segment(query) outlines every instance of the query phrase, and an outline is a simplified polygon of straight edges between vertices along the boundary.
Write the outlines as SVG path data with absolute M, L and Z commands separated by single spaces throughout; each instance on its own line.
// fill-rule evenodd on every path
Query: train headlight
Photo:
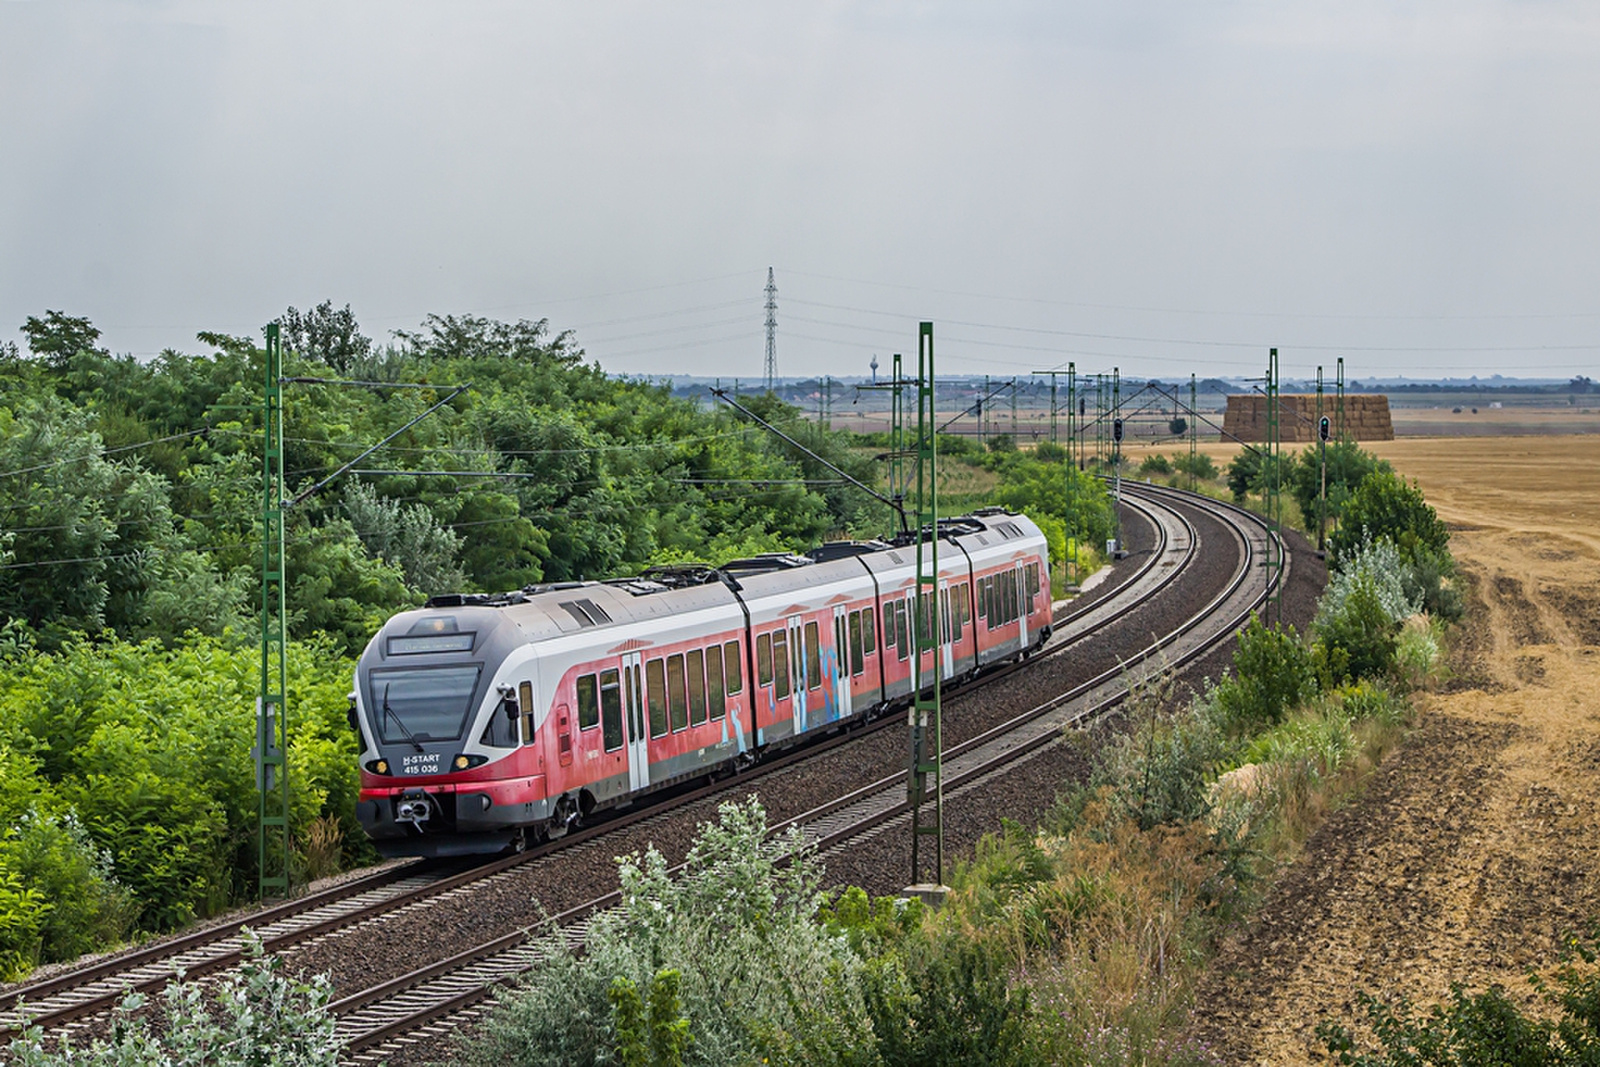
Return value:
M 458 754 L 452 761 L 452 768 L 457 771 L 462 771 L 483 765 L 489 761 L 489 756 L 481 754 Z
M 382 759 L 370 761 L 366 764 L 366 769 L 376 774 L 385 775 L 389 774 L 389 767 L 386 760 Z
M 454 765 L 457 770 L 466 770 L 469 766 L 469 758 L 465 755 L 458 755 L 454 761 Z

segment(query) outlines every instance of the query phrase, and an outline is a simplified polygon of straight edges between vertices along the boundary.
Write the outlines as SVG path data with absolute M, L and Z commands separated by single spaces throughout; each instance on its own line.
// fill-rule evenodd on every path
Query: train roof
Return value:
M 452 593 L 430 597 L 422 612 L 454 609 L 492 609 L 519 627 L 525 639 L 557 636 L 588 629 L 737 604 L 736 591 L 748 597 L 778 594 L 789 589 L 821 585 L 860 573 L 863 564 L 875 572 L 911 564 L 916 560 L 916 534 L 903 533 L 889 540 L 830 541 L 804 554 L 772 553 L 730 561 L 718 567 L 695 563 L 658 566 L 629 578 L 535 584 L 518 590 L 494 594 Z M 1037 527 L 1026 517 L 1000 508 L 990 508 L 939 522 L 940 539 L 960 543 L 970 551 L 1037 533 Z M 408 612 L 391 619 L 382 630 L 384 635 L 407 632 L 419 613 Z

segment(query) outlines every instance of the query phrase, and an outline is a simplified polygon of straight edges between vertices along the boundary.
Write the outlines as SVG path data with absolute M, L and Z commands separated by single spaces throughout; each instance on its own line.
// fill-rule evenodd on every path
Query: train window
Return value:
M 989 578 L 979 578 L 977 584 L 977 614 L 980 619 L 987 619 L 989 601 L 988 597 L 989 587 Z
M 959 633 L 952 625 L 954 621 L 952 617 L 951 602 L 952 595 L 949 588 L 941 590 L 940 601 L 941 621 L 944 629 L 945 641 L 949 642 L 959 640 Z
M 899 660 L 903 661 L 909 658 L 910 646 L 908 629 L 909 625 L 907 602 L 898 600 L 891 605 L 894 615 L 894 631 L 896 638 L 896 644 Z
M 663 661 L 659 658 L 650 660 L 646 667 L 646 677 L 650 725 L 650 734 L 652 738 L 664 735 L 668 730 L 665 675 Z
M 1029 563 L 1026 568 L 1027 595 L 1031 611 L 1032 601 L 1040 591 L 1040 571 L 1038 563 Z
M 711 720 L 719 720 L 724 717 L 726 708 L 725 685 L 723 674 L 724 659 L 722 646 L 712 645 L 706 652 L 707 695 L 709 703 L 709 711 Z
M 1014 570 L 1007 573 L 1007 578 L 1003 586 L 1006 599 L 1006 607 L 1005 618 L 1008 623 L 1017 620 L 1019 613 L 1020 574 Z
M 845 616 L 836 614 L 834 618 L 834 625 L 835 659 L 841 676 L 848 676 L 848 642 Z
M 742 668 L 741 651 L 738 641 L 728 641 L 724 646 L 726 693 L 730 696 L 737 694 L 742 690 Z
M 473 697 L 479 681 L 480 664 L 445 667 L 385 668 L 371 671 L 368 680 L 368 707 L 375 709 L 380 739 L 384 744 L 398 744 L 412 739 L 442 741 L 462 738 L 474 710 Z
M 507 698 L 495 704 L 493 709 L 481 735 L 480 743 L 494 747 L 513 748 L 518 745 L 518 725 L 517 708 L 514 698 Z M 512 709 L 513 715 L 507 716 L 506 710 L 508 706 Z
M 874 609 L 870 607 L 862 610 L 862 630 L 865 655 L 873 655 L 876 650 L 876 639 L 874 621 Z
M 622 703 L 619 673 L 615 669 L 603 671 L 600 675 L 600 702 L 602 715 L 604 748 L 608 752 L 616 750 L 623 745 Z
M 530 681 L 522 681 L 519 687 L 519 703 L 523 720 L 522 741 L 524 745 L 533 743 L 535 736 L 535 714 L 532 685 Z
M 936 617 L 934 611 L 934 601 L 932 592 L 924 592 L 919 595 L 920 615 L 918 628 L 919 640 L 918 648 L 922 650 L 931 648 L 935 645 L 934 630 Z
M 857 611 L 849 613 L 848 632 L 850 648 L 850 673 L 855 676 L 864 672 L 864 659 L 862 621 L 862 612 Z
M 686 663 L 688 690 L 690 725 L 696 726 L 703 725 L 707 718 L 705 666 L 703 652 L 698 649 L 686 653 Z
M 760 634 L 757 639 L 757 651 L 758 685 L 771 685 L 774 680 L 772 649 L 772 634 Z
M 810 622 L 805 625 L 806 668 L 807 688 L 816 689 L 822 686 L 822 676 L 820 656 L 819 625 L 815 622 Z
M 775 688 L 775 696 L 779 699 L 788 697 L 790 692 L 790 677 L 786 632 L 779 630 L 772 634 L 772 648 Z
M 884 606 L 884 640 L 886 649 L 895 647 L 897 642 L 894 623 L 896 612 L 896 605 L 892 601 Z
M 685 675 L 683 657 L 680 653 L 668 657 L 666 661 L 668 700 L 672 730 L 676 732 L 686 728 L 688 721 L 688 709 L 685 688 Z
M 960 584 L 955 589 L 957 624 L 957 634 L 958 638 L 963 627 L 971 621 L 969 594 L 969 586 L 965 584 Z
M 578 677 L 576 686 L 578 710 L 578 722 L 580 730 L 588 730 L 598 725 L 599 717 L 598 687 L 596 674 L 589 674 Z

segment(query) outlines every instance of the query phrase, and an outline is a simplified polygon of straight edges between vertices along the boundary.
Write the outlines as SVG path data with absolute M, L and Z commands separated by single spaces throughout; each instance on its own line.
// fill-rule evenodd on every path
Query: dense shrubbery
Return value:
M 113 941 L 131 929 L 166 930 L 230 904 L 254 882 L 256 801 L 251 760 L 259 651 L 234 639 L 195 636 L 172 650 L 153 640 L 145 643 L 71 641 L 54 654 L 14 645 L 0 669 L 0 826 L 0 886 L 20 887 L 9 894 L 0 887 L 0 950 L 13 974 L 39 961 L 60 960 Z M 295 780 L 294 828 L 298 836 L 324 811 L 353 820 L 355 781 L 344 715 L 351 665 L 325 642 L 291 643 L 289 708 L 294 724 L 290 761 Z
M 722 806 L 718 823 L 704 826 L 678 878 L 669 878 L 662 859 L 654 851 L 620 860 L 624 902 L 590 927 L 582 957 L 573 955 L 556 934 L 545 943 L 550 956 L 505 995 L 465 1058 L 495 1066 L 573 1063 L 866 1065 L 896 1067 L 983 1062 L 1003 1066 L 1045 1062 L 1027 989 L 1013 988 L 1004 955 L 932 921 L 919 903 L 869 898 L 855 888 L 828 902 L 816 888 L 823 871 L 794 837 L 766 841 L 764 812 L 755 800 Z
M 1053 560 L 1063 558 L 1066 537 L 1091 545 L 1100 544 L 1115 535 L 1117 524 L 1111 500 L 1103 482 L 1069 463 L 1065 449 L 1045 442 L 1029 453 L 1015 451 L 996 457 L 996 467 L 1001 480 L 992 502 L 1026 513 L 1049 534 L 1055 533 L 1060 540 L 1052 539 L 1050 546 Z
M 1301 450 L 1290 469 L 1288 483 L 1283 487 L 1292 491 L 1307 528 L 1313 528 L 1318 520 L 1319 497 L 1322 487 L 1322 463 L 1325 452 L 1326 466 L 1326 518 L 1336 522 L 1341 519 L 1346 501 L 1357 486 L 1373 471 L 1380 468 L 1388 469 L 1388 464 L 1360 448 L 1356 441 L 1330 441 L 1323 450 L 1314 444 Z
M 723 412 L 704 412 L 662 388 L 608 378 L 566 334 L 552 335 L 546 324 L 436 315 L 386 348 L 361 335 L 350 312 L 327 305 L 287 316 L 285 370 L 290 376 L 348 374 L 367 381 L 432 383 L 434 390 L 290 386 L 284 460 L 291 493 L 310 486 L 466 381 L 473 387 L 363 465 L 397 471 L 335 486 L 288 513 L 291 626 L 296 636 L 325 631 L 356 652 L 383 615 L 449 588 L 506 589 L 537 581 L 605 577 L 667 559 L 716 557 L 730 551 L 802 547 L 837 531 L 876 532 L 889 522 L 881 507 L 813 461 Z M 48 649 L 79 633 L 176 642 L 190 628 L 214 636 L 250 617 L 259 565 L 259 391 L 264 355 L 250 340 L 205 333 L 210 355 L 167 352 L 145 364 L 95 347 L 98 332 L 86 321 L 56 314 L 29 323 L 35 360 L 0 360 L 0 511 L 6 518 L 0 586 L 0 618 L 24 621 Z M 870 481 L 872 461 L 769 396 L 748 403 L 822 455 Z M 512 478 L 418 475 L 427 470 L 503 472 Z
M 1281 492 L 1290 488 L 1291 465 L 1292 459 L 1282 456 L 1272 457 L 1259 449 L 1247 446 L 1231 461 L 1226 471 L 1226 483 L 1236 503 L 1243 503 L 1249 493 L 1259 493 L 1275 483 Z
M 90 322 L 53 312 L 26 325 L 32 359 L 0 358 L 0 861 L 0 977 L 144 931 L 168 929 L 233 903 L 255 884 L 255 791 L 250 754 L 258 664 L 253 638 L 260 560 L 260 384 L 265 354 L 249 339 L 204 333 L 205 355 L 166 352 L 148 363 L 104 351 Z M 889 520 L 881 507 L 815 462 L 722 411 L 708 413 L 656 386 L 611 379 L 547 324 L 437 315 L 385 347 L 362 335 L 350 311 L 327 304 L 284 316 L 286 374 L 432 384 L 426 390 L 289 385 L 284 445 L 289 492 L 308 488 L 466 381 L 473 387 L 366 462 L 396 473 L 342 480 L 287 513 L 294 841 L 308 872 L 325 873 L 362 840 L 353 827 L 354 768 L 344 712 L 353 656 L 387 616 L 443 589 L 511 589 L 534 581 L 605 577 L 669 560 L 722 558 L 807 545 L 836 532 L 878 533 Z M 811 448 L 870 482 L 872 461 L 769 396 L 746 402 Z M 515 477 L 424 476 L 429 471 L 495 471 Z
M 821 903 L 817 866 L 803 855 L 785 866 L 777 858 L 800 847 L 792 837 L 766 843 L 764 811 L 753 801 L 747 805 L 723 805 L 718 823 L 704 826 L 677 879 L 668 876 L 664 859 L 654 850 L 620 860 L 623 904 L 590 924 L 583 956 L 573 956 L 558 932 L 546 940 L 549 957 L 506 996 L 470 1059 L 484 1065 L 606 1063 L 637 1025 L 625 989 L 648 990 L 670 969 L 679 1013 L 689 1021 L 682 1053 L 685 1064 L 772 1063 L 875 1063 L 861 959 L 813 920 Z M 620 1006 L 613 996 L 616 979 L 625 979 Z
M 1291 628 L 1284 630 L 1268 627 L 1257 615 L 1253 617 L 1240 633 L 1233 660 L 1234 674 L 1219 683 L 1214 695 L 1215 703 L 1231 733 L 1247 733 L 1262 729 L 1281 721 L 1286 713 L 1301 705 L 1316 694 L 1317 684 L 1311 655 Z

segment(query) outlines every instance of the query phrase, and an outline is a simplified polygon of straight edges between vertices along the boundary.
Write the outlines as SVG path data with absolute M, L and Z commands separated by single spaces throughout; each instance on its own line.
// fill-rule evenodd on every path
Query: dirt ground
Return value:
M 1328 819 L 1272 891 L 1256 922 L 1225 946 L 1197 996 L 1195 1031 L 1231 1064 L 1286 1064 L 1327 1061 L 1313 1030 L 1321 1018 L 1357 1021 L 1356 993 L 1365 990 L 1431 1003 L 1445 998 L 1453 979 L 1476 989 L 1497 982 L 1531 1005 L 1525 970 L 1551 962 L 1562 937 L 1600 916 L 1600 442 L 1585 436 L 1407 439 L 1369 446 L 1418 483 L 1450 527 L 1469 615 L 1452 652 L 1452 678 L 1435 693 L 1421 695 L 1418 727 L 1381 767 L 1359 799 Z

